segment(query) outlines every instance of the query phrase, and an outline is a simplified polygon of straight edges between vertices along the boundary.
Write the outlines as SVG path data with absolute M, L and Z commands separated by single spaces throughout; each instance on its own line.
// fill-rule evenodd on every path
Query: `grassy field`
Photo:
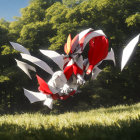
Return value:
M 108 108 L 106 108 L 94 109 L 87 112 L 69 112 L 64 114 L 56 115 L 44 115 L 39 113 L 33 114 L 26 114 L 8 115 L 4 115 L 0 116 L 0 140 L 98 140 L 102 139 L 109 140 L 140 140 L 140 103 L 137 104 L 129 106 L 119 106 Z

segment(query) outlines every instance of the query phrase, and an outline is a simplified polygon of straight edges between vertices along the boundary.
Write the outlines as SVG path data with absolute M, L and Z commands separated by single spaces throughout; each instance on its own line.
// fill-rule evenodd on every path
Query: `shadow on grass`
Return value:
M 3 140 L 63 140 L 61 139 L 68 140 L 114 140 L 139 140 L 140 138 L 140 117 L 136 119 L 135 120 L 119 121 L 109 126 L 100 124 L 89 125 L 85 124 L 79 125 L 79 124 L 71 126 L 68 127 L 70 128 L 63 128 L 60 130 L 58 130 L 53 126 L 48 127 L 47 130 L 44 126 L 46 125 L 41 126 L 41 129 L 31 128 L 26 129 L 25 126 L 20 126 L 12 124 L 2 124 L 0 127 L 0 139 Z

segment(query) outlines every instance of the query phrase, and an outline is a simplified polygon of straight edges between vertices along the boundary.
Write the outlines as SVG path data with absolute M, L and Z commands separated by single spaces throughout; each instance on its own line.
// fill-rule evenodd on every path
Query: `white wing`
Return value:
M 96 79 L 98 75 L 102 70 L 97 67 L 94 67 L 93 71 L 92 72 L 92 79 L 91 77 L 92 80 Z
M 42 101 L 46 100 L 46 95 L 40 92 L 36 92 L 30 91 L 26 89 L 24 89 L 24 93 L 27 98 L 28 98 L 31 103 L 38 102 L 38 101 Z
M 48 96 L 47 97 L 45 101 L 44 100 L 44 105 L 48 106 L 51 110 L 53 106 L 53 101 L 52 97 Z
M 19 44 L 18 43 L 10 42 L 10 43 L 13 47 L 14 49 L 23 53 L 30 55 L 30 53 L 26 48 Z
M 31 70 L 36 72 L 36 69 L 32 66 L 24 62 L 20 61 L 16 59 L 15 59 L 17 63 L 17 66 L 21 69 L 31 78 L 30 74 L 28 70 Z
M 91 28 L 87 29 L 79 33 L 79 40 L 80 40 L 89 32 L 93 30 L 94 29 Z
M 35 92 L 25 89 L 24 88 L 24 93 L 25 95 L 31 103 L 37 102 L 40 101 L 44 101 L 44 105 L 48 106 L 51 110 L 53 105 L 53 100 L 51 96 L 43 94 L 44 93 L 39 92 Z
M 115 63 L 113 64 L 116 65 L 115 57 L 113 49 L 111 47 L 111 50 L 108 54 L 106 58 L 103 60 L 111 60 Z
M 27 54 L 23 54 L 21 53 L 22 58 L 31 62 L 38 66 L 44 70 L 52 75 L 53 73 L 52 69 L 43 61 L 37 58 Z
M 133 38 L 123 50 L 122 58 L 121 65 L 121 72 L 128 61 L 135 47 L 139 40 L 140 36 L 140 34 L 139 34 L 134 38 Z
M 76 62 L 77 65 L 82 69 L 83 69 L 83 59 L 82 55 L 81 55 Z
M 40 50 L 41 53 L 47 56 L 53 60 L 60 68 L 62 71 L 63 69 L 64 63 L 63 56 L 54 51 L 48 50 Z

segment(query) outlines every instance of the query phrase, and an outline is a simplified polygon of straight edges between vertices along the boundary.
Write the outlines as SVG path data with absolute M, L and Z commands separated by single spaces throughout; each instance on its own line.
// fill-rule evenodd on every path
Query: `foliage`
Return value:
M 126 24 L 127 22 L 128 27 L 131 26 L 139 26 L 136 24 L 140 24 L 138 21 L 140 20 L 140 13 L 135 13 L 137 14 L 130 15 L 126 20 Z

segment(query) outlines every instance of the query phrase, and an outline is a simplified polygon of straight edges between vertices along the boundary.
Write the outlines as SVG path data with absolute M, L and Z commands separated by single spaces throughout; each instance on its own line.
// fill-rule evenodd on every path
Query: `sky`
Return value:
M 20 9 L 25 7 L 28 6 L 30 0 L 0 0 L 0 19 L 3 18 L 8 21 L 14 21 L 13 17 L 15 16 L 19 16 L 17 17 L 21 16 L 20 11 Z

